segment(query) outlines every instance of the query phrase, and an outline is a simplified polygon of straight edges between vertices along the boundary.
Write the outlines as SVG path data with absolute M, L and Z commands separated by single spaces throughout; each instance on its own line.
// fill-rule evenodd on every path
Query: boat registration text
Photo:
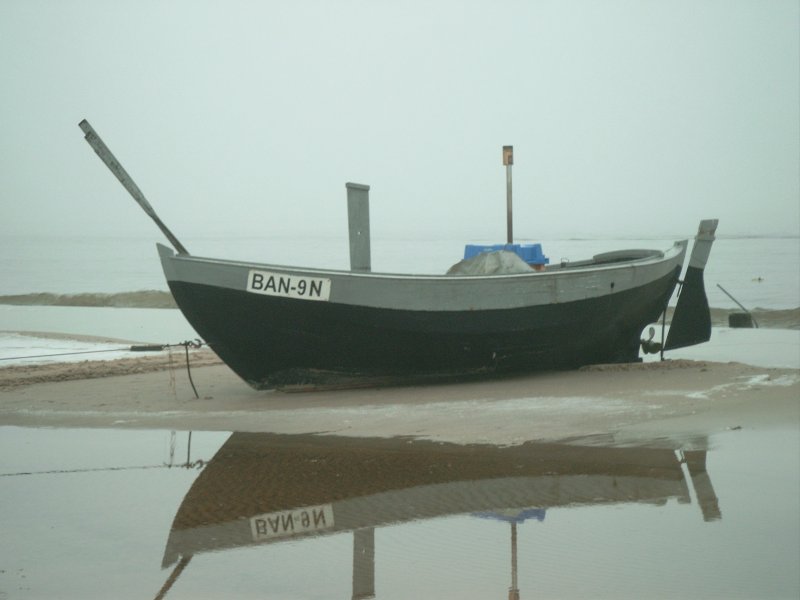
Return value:
M 334 526 L 334 519 L 333 508 L 331 504 L 325 504 L 264 514 L 250 518 L 252 536 L 254 541 L 285 537 L 329 529 Z
M 331 280 L 326 278 L 315 278 L 256 270 L 250 270 L 246 290 L 249 292 L 267 295 L 309 300 L 328 301 L 331 287 Z

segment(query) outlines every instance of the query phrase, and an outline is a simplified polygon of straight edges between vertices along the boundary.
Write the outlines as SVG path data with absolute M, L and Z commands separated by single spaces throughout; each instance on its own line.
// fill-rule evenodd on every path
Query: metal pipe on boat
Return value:
M 513 146 L 503 146 L 503 163 L 506 167 L 507 201 L 507 244 L 513 244 L 513 222 L 512 199 L 512 176 L 513 154 Z
M 371 271 L 370 229 L 369 214 L 369 185 L 353 183 L 346 182 L 348 210 L 350 257 L 351 271 Z

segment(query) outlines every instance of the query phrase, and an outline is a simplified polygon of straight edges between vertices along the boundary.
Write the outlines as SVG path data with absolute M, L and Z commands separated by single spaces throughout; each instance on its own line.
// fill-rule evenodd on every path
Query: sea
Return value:
M 11 235 L 0 238 L 0 366 L 74 360 L 106 359 L 126 356 L 130 342 L 163 344 L 178 343 L 198 337 L 177 309 L 169 308 L 169 297 L 155 246 L 162 238 L 154 236 L 33 236 Z M 717 237 L 704 275 L 710 307 L 723 310 L 759 310 L 763 320 L 794 328 L 800 327 L 800 237 Z M 349 245 L 346 236 L 254 236 L 218 235 L 181 240 L 193 255 L 277 264 L 339 269 L 349 269 Z M 465 243 L 494 243 L 498 240 L 395 236 L 371 240 L 372 271 L 394 273 L 441 274 L 463 257 Z M 637 248 L 667 250 L 680 236 L 668 238 L 628 238 L 620 237 L 519 239 L 518 243 L 540 243 L 551 263 L 581 260 L 606 251 Z
M 468 477 L 454 465 L 463 451 L 438 444 L 426 469 L 416 469 L 392 460 L 395 451 L 370 450 L 370 442 L 354 439 L 319 454 L 308 454 L 306 437 L 256 434 L 253 453 L 235 457 L 241 432 L 82 428 L 0 427 L 0 600 L 58 598 L 413 598 L 797 598 L 800 593 L 800 429 L 790 420 L 776 428 L 743 427 L 736 421 L 710 436 L 663 438 L 593 449 L 590 465 L 555 460 L 550 445 L 524 445 L 520 464 L 546 465 L 546 473 L 507 472 L 505 461 L 483 463 Z M 0 238 L 0 360 L 1 365 L 123 357 L 130 342 L 175 343 L 197 336 L 176 308 L 163 308 L 166 289 L 153 238 L 130 237 Z M 746 346 L 775 366 L 799 366 L 800 238 L 720 238 L 714 244 L 705 277 L 710 304 L 716 311 L 739 309 L 720 285 L 743 306 L 796 329 L 714 330 L 710 346 L 715 360 L 739 360 L 724 353 Z M 263 262 L 347 269 L 349 248 L 346 238 L 218 238 L 182 239 L 192 254 Z M 372 244 L 373 271 L 443 273 L 463 256 L 463 240 L 378 238 Z M 538 239 L 550 261 L 577 260 L 615 249 L 670 247 L 674 239 Z M 359 477 L 349 477 L 377 459 L 388 461 L 367 494 Z M 393 440 L 407 460 L 421 460 L 410 439 Z M 275 442 L 298 448 L 298 456 L 274 461 Z M 260 507 L 266 489 L 282 498 L 281 510 Z M 188 514 L 205 515 L 199 525 L 186 528 Z M 778 361 L 794 352 L 788 365 Z

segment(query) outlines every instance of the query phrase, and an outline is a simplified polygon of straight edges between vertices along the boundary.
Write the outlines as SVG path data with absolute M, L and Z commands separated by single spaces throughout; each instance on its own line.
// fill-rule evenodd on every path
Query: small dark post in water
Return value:
M 350 261 L 352 271 L 371 271 L 370 229 L 369 224 L 369 192 L 370 186 L 356 183 L 346 183 L 347 193 L 349 229 Z
M 512 576 L 511 587 L 509 588 L 508 599 L 511 600 L 520 600 L 520 591 L 518 585 L 517 558 L 517 522 L 511 522 L 511 540 Z
M 375 561 L 374 528 L 368 528 L 358 529 L 353 532 L 354 547 L 353 558 L 353 573 L 352 600 L 362 600 L 375 598 Z
M 503 146 L 503 163 L 506 167 L 507 193 L 507 244 L 513 244 L 513 227 L 512 204 L 512 176 L 513 154 L 513 146 Z

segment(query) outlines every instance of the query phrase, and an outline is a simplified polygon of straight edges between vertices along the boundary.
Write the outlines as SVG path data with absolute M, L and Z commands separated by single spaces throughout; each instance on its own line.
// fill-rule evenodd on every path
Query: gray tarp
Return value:
M 463 260 L 454 265 L 447 271 L 447 275 L 470 275 L 474 276 L 483 275 L 530 273 L 533 269 L 521 258 L 514 252 L 501 250 L 492 252 L 483 252 L 471 258 Z

